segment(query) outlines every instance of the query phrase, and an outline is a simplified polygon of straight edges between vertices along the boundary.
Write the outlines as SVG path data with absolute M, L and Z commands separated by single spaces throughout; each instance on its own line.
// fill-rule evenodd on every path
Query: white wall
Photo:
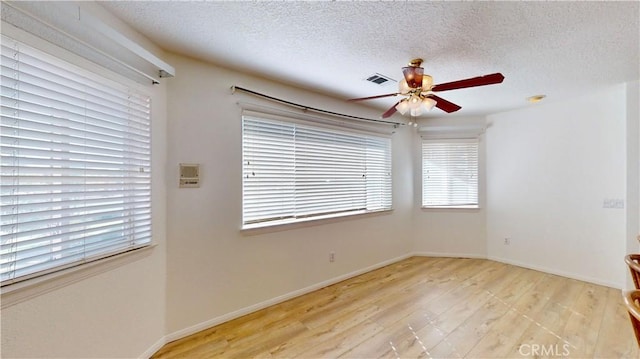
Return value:
M 44 286 L 38 286 L 2 295 L 3 306 L 1 316 L 1 349 L 3 358 L 36 358 L 40 357 L 77 358 L 97 357 L 104 358 L 128 358 L 140 355 L 156 344 L 165 334 L 165 309 L 166 277 L 165 273 L 166 201 L 165 187 L 166 139 L 166 89 L 163 84 L 147 88 L 153 101 L 152 116 L 152 184 L 153 242 L 157 245 L 141 254 L 127 255 L 123 258 L 60 277 Z M 44 294 L 25 296 L 24 291 L 36 292 L 48 288 Z M 58 283 L 56 288 L 49 288 L 52 283 Z
M 603 208 L 604 199 L 626 199 L 626 86 L 622 84 L 597 90 L 573 99 L 538 104 L 525 109 L 489 116 L 487 136 L 487 237 L 489 258 L 621 288 L 625 280 L 626 270 L 622 259 L 625 252 L 626 214 L 624 209 Z M 502 244 L 505 237 L 511 238 L 511 245 Z
M 341 101 L 245 75 L 179 56 L 172 56 L 169 60 L 179 75 L 169 83 L 168 96 L 169 121 L 168 196 L 168 265 L 167 320 L 170 337 L 190 332 L 227 318 L 229 314 L 258 306 L 267 301 L 410 253 L 412 192 L 410 134 L 406 128 L 399 129 L 392 139 L 393 161 L 394 211 L 390 213 L 332 220 L 318 223 L 245 233 L 241 231 L 241 117 L 238 102 L 261 102 L 243 93 L 230 94 L 230 86 L 235 85 L 309 106 L 374 118 L 379 117 L 379 112 L 353 106 Z M 201 164 L 201 187 L 194 189 L 178 189 L 178 165 L 182 162 Z M 331 251 L 336 252 L 336 262 L 330 263 L 328 259 Z
M 640 80 L 626 84 L 627 95 L 626 98 L 626 107 L 627 119 L 626 123 L 627 139 L 627 197 L 626 195 L 627 220 L 626 253 L 636 253 L 640 252 L 640 247 L 638 241 L 640 238 Z M 631 276 L 627 275 L 626 289 L 633 289 L 634 287 Z
M 413 166 L 414 170 L 413 177 L 414 195 L 413 212 L 413 250 L 422 255 L 462 257 L 486 257 L 486 212 L 485 187 L 485 140 L 484 135 L 480 135 L 479 140 L 479 209 L 421 209 L 422 184 L 421 148 L 422 138 L 418 132 L 414 131 L 412 144 Z M 419 120 L 419 126 L 449 127 L 453 126 L 472 127 L 484 127 L 487 120 L 483 117 L 443 117 L 445 118 Z

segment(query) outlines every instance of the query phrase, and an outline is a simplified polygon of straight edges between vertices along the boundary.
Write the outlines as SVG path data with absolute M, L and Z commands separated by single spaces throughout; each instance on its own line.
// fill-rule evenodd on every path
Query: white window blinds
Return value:
M 273 224 L 293 222 L 307 218 L 360 213 L 390 209 L 392 205 L 391 182 L 391 142 L 389 138 L 324 128 L 287 122 L 243 116 L 243 224 L 245 228 L 257 224 Z
M 127 88 L 116 85 L 64 62 L 2 35 L 1 68 L 1 193 L 1 232 L 0 269 L 2 285 L 147 245 L 151 240 L 150 177 L 150 99 Z
M 471 208 L 478 207 L 478 139 L 447 139 L 445 140 L 423 140 L 422 145 L 422 203 L 423 207 L 464 207 Z

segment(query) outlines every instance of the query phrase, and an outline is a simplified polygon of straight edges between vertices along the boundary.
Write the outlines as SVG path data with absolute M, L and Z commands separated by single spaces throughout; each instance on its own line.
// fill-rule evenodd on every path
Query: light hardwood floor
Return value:
M 619 290 L 487 260 L 471 259 L 413 257 L 233 320 L 168 344 L 155 354 L 154 358 L 457 358 L 523 358 L 546 357 L 597 358 L 638 358 L 639 352 Z

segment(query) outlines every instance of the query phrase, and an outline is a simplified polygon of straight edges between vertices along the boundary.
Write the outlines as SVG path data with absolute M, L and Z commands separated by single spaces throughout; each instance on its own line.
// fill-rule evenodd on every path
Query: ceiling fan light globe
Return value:
M 422 100 L 421 108 L 425 111 L 430 111 L 435 106 L 437 102 L 431 98 L 427 97 Z
M 409 108 L 413 110 L 419 108 L 421 105 L 422 101 L 420 97 L 416 95 L 411 95 L 408 100 L 409 104 Z
M 407 83 L 406 79 L 403 78 L 399 83 L 398 85 L 400 94 L 408 94 L 411 90 L 411 89 Z
M 409 104 L 407 99 L 401 101 L 396 105 L 395 109 L 403 115 L 409 110 Z
M 433 78 L 429 75 L 423 75 L 422 82 L 422 89 L 423 91 L 427 91 L 430 90 L 433 85 Z
M 422 115 L 422 111 L 420 107 L 416 107 L 418 108 L 412 108 L 410 111 L 411 116 L 417 117 L 421 115 Z

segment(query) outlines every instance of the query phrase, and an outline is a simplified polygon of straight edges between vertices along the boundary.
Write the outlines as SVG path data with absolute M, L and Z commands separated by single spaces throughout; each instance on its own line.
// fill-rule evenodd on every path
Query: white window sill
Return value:
M 54 290 L 127 264 L 148 256 L 152 253 L 152 249 L 156 247 L 156 244 L 152 244 L 133 250 L 79 265 L 57 271 L 11 284 L 6 285 L 1 288 L 1 308 L 3 309 Z
M 355 211 L 336 214 L 331 214 L 298 219 L 289 219 L 244 225 L 241 229 L 241 232 L 248 235 L 279 231 L 322 224 L 331 223 L 348 219 L 353 219 L 365 216 L 371 216 L 391 213 L 393 208 L 389 209 L 374 211 Z
M 426 210 L 450 210 L 448 209 L 455 210 L 477 210 L 482 209 L 477 205 L 466 205 L 462 206 L 422 206 L 421 209 Z

